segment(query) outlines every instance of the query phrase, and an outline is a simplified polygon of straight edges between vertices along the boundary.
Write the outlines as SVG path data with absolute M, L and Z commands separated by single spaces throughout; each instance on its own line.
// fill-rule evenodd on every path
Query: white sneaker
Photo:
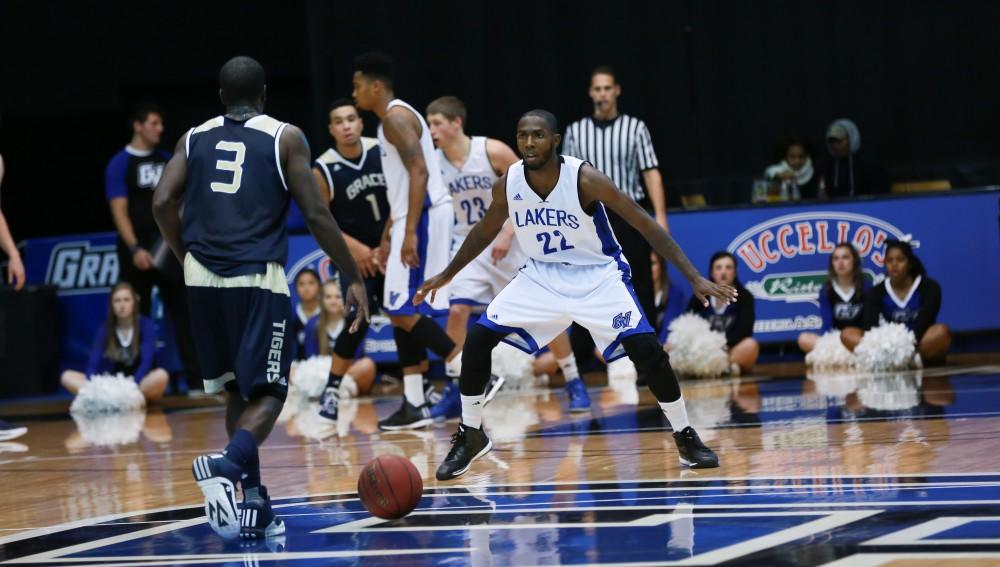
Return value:
M 358 397 L 358 385 L 354 378 L 349 375 L 345 375 L 342 380 L 339 389 L 339 395 L 341 399 L 346 399 Z

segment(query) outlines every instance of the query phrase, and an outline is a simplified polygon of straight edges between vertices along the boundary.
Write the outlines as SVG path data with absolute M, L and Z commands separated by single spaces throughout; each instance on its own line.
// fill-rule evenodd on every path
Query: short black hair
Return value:
M 341 107 L 346 106 L 356 107 L 355 102 L 351 98 L 345 97 L 341 97 L 332 101 L 329 105 L 328 109 L 328 113 L 336 109 Z
M 895 239 L 890 239 L 886 241 L 884 257 L 887 257 L 890 249 L 897 248 L 902 252 L 907 259 L 908 263 L 908 269 L 909 275 L 913 278 L 926 275 L 926 270 L 921 260 L 915 254 L 912 245 L 908 242 Z
M 593 79 L 594 76 L 601 74 L 610 75 L 612 78 L 614 84 L 617 84 L 617 76 L 614 69 L 609 65 L 599 65 L 592 70 L 590 78 Z
M 305 275 L 310 275 L 316 279 L 317 281 L 321 283 L 321 279 L 319 274 L 316 270 L 307 267 L 303 269 L 298 273 L 294 279 L 294 284 L 297 285 L 301 277 Z
M 387 86 L 391 88 L 393 83 L 393 60 L 391 56 L 382 52 L 366 52 L 357 56 L 354 61 L 354 70 L 360 72 L 367 77 L 377 80 L 383 81 Z
M 155 103 L 146 101 L 133 105 L 130 114 L 130 125 L 136 122 L 143 123 L 147 120 L 150 114 L 159 114 L 162 118 L 163 114 L 161 107 Z
M 264 69 L 259 62 L 249 56 L 236 56 L 227 61 L 220 69 L 219 80 L 225 104 L 230 105 L 237 103 L 249 103 L 256 102 L 263 94 L 265 87 L 266 79 Z
M 531 116 L 540 118 L 544 120 L 547 126 L 551 131 L 551 133 L 555 134 L 559 133 L 558 126 L 558 121 L 554 114 L 549 111 L 542 109 L 533 109 L 526 112 L 521 116 L 521 119 Z

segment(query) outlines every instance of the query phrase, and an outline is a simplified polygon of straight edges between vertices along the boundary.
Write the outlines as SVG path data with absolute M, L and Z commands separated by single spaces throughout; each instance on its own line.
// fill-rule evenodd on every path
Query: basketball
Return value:
M 404 517 L 415 509 L 422 495 L 423 486 L 421 478 L 416 468 L 407 458 L 394 455 L 383 455 L 371 460 L 362 470 L 358 480 L 358 493 L 363 506 L 374 516 L 385 519 L 396 519 Z

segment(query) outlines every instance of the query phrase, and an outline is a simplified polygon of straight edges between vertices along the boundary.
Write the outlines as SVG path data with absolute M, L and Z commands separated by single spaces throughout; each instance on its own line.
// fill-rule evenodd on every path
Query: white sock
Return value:
M 659 405 L 664 413 L 674 432 L 679 432 L 690 426 L 684 400 L 682 396 L 673 402 L 659 402 Z
M 461 361 L 462 353 L 460 350 L 451 360 L 445 362 L 445 371 L 447 377 L 454 378 L 458 378 L 461 373 L 462 365 Z
M 423 385 L 423 376 L 420 374 L 408 374 L 404 376 L 404 395 L 406 400 L 413 405 L 419 407 L 425 404 L 425 399 Z
M 463 395 L 461 395 L 462 409 L 462 422 L 465 426 L 473 428 L 481 428 L 482 422 L 484 395 L 470 396 Z
M 564 358 L 557 359 L 557 362 L 567 382 L 581 378 L 576 363 L 575 357 L 572 353 Z

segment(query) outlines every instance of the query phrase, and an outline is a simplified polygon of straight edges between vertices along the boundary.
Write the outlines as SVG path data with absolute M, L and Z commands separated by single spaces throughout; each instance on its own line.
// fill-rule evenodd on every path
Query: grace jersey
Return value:
M 385 137 L 383 125 L 379 124 L 377 133 L 379 146 L 382 153 L 382 166 L 386 184 L 391 217 L 395 222 L 406 218 L 409 204 L 409 175 L 398 151 Z M 420 137 L 420 145 L 428 175 L 424 207 L 427 207 L 450 203 L 450 196 L 442 179 L 435 149 L 428 126 L 421 114 L 408 104 L 398 99 L 394 99 L 387 105 L 387 110 L 397 106 L 402 107 L 412 112 L 419 122 L 421 128 Z
M 610 226 L 603 204 L 596 201 L 592 217 L 584 211 L 579 199 L 578 180 L 580 168 L 587 162 L 568 156 L 559 156 L 560 172 L 556 186 L 544 200 L 528 185 L 522 160 L 507 169 L 506 192 L 510 218 L 514 225 L 517 241 L 528 256 L 537 261 L 582 265 L 616 264 L 624 277 L 630 278 L 630 267 Z
M 456 216 L 456 220 L 453 235 L 455 242 L 462 242 L 476 223 L 483 218 L 492 201 L 492 186 L 498 178 L 487 153 L 485 137 L 472 137 L 469 154 L 460 168 L 456 168 L 447 158 L 441 149 L 436 150 L 443 180 L 450 192 Z
M 381 157 L 376 140 L 372 138 L 361 138 L 362 154 L 356 161 L 344 157 L 331 147 L 316 160 L 316 165 L 325 178 L 331 193 L 330 209 L 337 223 L 346 234 L 373 248 L 379 245 L 384 228 L 389 216 L 389 207 L 385 177 L 382 170 Z
M 265 115 L 259 115 L 242 122 L 219 116 L 189 131 L 186 137 L 187 177 L 184 204 L 182 235 L 186 248 L 198 261 L 215 274 L 225 277 L 265 273 L 269 262 L 284 264 L 287 256 L 287 234 L 285 224 L 290 199 L 280 163 L 279 139 L 286 124 Z

